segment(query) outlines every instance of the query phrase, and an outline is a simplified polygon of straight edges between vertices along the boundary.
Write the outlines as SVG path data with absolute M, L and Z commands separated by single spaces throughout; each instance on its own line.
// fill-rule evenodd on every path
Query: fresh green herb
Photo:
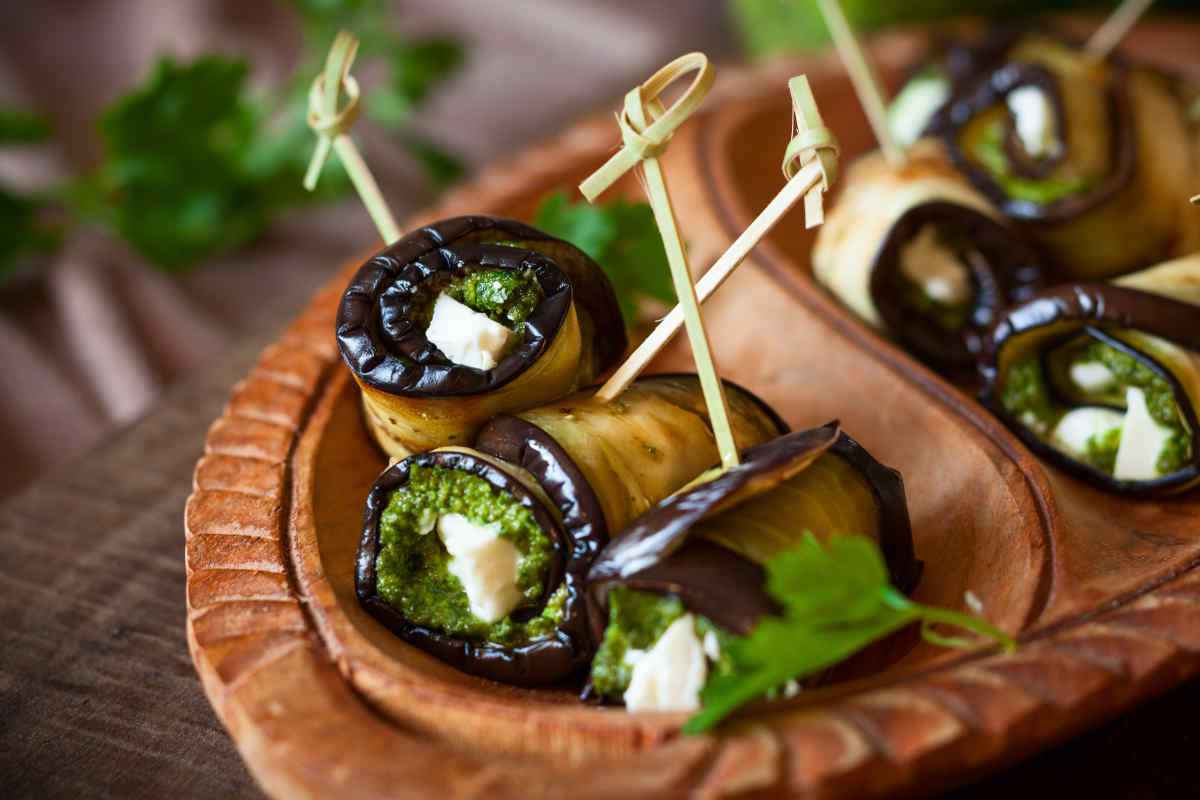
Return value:
M 0 109 L 0 144 L 31 144 L 43 141 L 50 135 L 50 126 L 48 121 L 42 116 L 29 112 L 11 109 Z
M 824 546 L 810 532 L 798 547 L 780 554 L 767 563 L 768 590 L 783 609 L 782 615 L 764 618 L 749 636 L 730 639 L 725 646 L 732 669 L 712 677 L 701 692 L 702 709 L 689 720 L 683 730 L 694 735 L 712 728 L 743 704 L 766 695 L 770 690 L 837 663 L 873 643 L 909 625 L 921 622 L 924 639 L 941 646 L 970 647 L 976 642 L 942 635 L 933 626 L 952 625 L 991 638 L 1008 651 L 1017 646 L 1011 637 L 980 618 L 915 603 L 889 585 L 886 565 L 876 545 L 865 537 L 835 536 Z
M 412 110 L 426 100 L 432 88 L 457 72 L 464 62 L 464 51 L 461 43 L 446 37 L 433 37 L 423 40 L 415 40 L 402 47 L 394 47 L 384 56 L 390 67 L 389 80 L 373 92 L 368 102 L 368 111 L 373 119 L 390 126 L 397 127 L 406 123 Z
M 638 323 L 638 303 L 643 296 L 673 306 L 675 298 L 665 251 L 649 205 L 644 203 L 632 203 L 619 199 L 603 204 L 591 205 L 582 201 L 571 203 L 564 192 L 555 192 L 545 197 L 538 208 L 534 224 L 545 232 L 570 242 L 581 249 L 601 265 L 614 287 L 624 317 L 629 324 Z

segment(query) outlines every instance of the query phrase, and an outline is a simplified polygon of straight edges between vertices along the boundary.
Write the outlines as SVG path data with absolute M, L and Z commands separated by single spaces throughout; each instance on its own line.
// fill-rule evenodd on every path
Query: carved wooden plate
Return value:
M 1164 501 L 1134 502 L 1105 495 L 1043 465 L 975 402 L 855 320 L 812 282 L 807 272 L 810 241 L 797 211 L 705 307 L 724 374 L 763 395 L 796 427 L 838 419 L 881 460 L 904 471 L 919 555 L 927 564 L 918 599 L 961 609 L 967 589 L 979 596 L 990 619 L 1022 637 L 1016 656 L 950 653 L 918 646 L 892 659 L 884 652 L 858 666 L 859 679 L 804 694 L 802 704 L 738 722 L 714 736 L 680 737 L 680 714 L 641 714 L 579 705 L 570 690 L 514 690 L 459 673 L 393 637 L 358 607 L 353 592 L 353 561 L 366 489 L 386 462 L 367 440 L 349 373 L 339 363 L 332 333 L 336 302 L 354 265 L 347 266 L 260 358 L 209 433 L 186 512 L 189 645 L 207 693 L 256 777 L 271 795 L 437 796 L 717 796 L 753 792 L 829 797 L 925 793 L 966 780 L 1091 726 L 1200 670 L 1200 493 Z M 710 264 L 782 183 L 778 162 L 790 129 L 786 77 L 806 71 L 847 159 L 869 147 L 868 130 L 837 63 L 827 58 L 744 70 L 726 68 L 706 110 L 674 138 L 665 165 L 693 265 Z M 574 185 L 610 154 L 617 132 L 608 117 L 581 123 L 561 137 L 481 176 L 421 219 L 476 212 L 527 218 L 546 190 Z M 1130 49 L 1160 60 L 1176 55 L 1200 68 L 1196 28 L 1146 25 L 1128 43 Z M 894 78 L 923 48 L 922 36 L 906 33 L 879 39 L 873 49 L 884 74 Z M 665 369 L 689 366 L 679 340 L 655 365 Z

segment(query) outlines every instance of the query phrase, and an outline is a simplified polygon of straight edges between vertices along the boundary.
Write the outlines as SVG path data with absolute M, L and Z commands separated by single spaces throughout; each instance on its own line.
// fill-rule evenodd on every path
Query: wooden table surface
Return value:
M 230 386 L 247 370 L 259 348 L 273 337 L 265 334 L 261 341 L 248 341 L 214 368 L 170 390 L 150 415 L 114 436 L 74 466 L 43 478 L 0 509 L 0 797 L 238 798 L 262 796 L 208 704 L 193 671 L 184 638 L 183 507 L 206 428 L 222 407 Z M 1200 682 L 1193 682 L 1094 732 L 956 793 L 965 799 L 1047 795 L 1137 798 L 1200 796 L 1200 774 L 1193 765 L 1199 743 L 1195 720 L 1200 707 Z

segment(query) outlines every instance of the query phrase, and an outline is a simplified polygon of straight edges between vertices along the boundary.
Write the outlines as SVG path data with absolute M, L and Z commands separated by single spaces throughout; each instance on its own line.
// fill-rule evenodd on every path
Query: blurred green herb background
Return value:
M 304 192 L 300 182 L 316 141 L 306 122 L 307 92 L 337 31 L 344 28 L 361 37 L 357 69 L 380 63 L 384 79 L 363 91 L 367 117 L 394 134 L 436 188 L 455 180 L 464 170 L 458 158 L 407 129 L 412 113 L 464 63 L 464 48 L 455 40 L 441 37 L 407 38 L 391 30 L 383 0 L 292 0 L 303 31 L 302 56 L 287 84 L 267 92 L 254 91 L 248 84 L 250 65 L 241 59 L 208 54 L 186 63 L 162 57 L 142 83 L 114 101 L 97 120 L 104 156 L 93 171 L 46 192 L 26 195 L 0 185 L 0 282 L 31 254 L 52 249 L 65 229 L 81 221 L 101 224 L 126 241 L 154 266 L 176 271 L 254 240 L 282 211 L 307 203 L 332 199 L 346 194 L 350 182 L 332 157 L 315 193 Z M 22 111 L 0 109 L 0 146 L 38 144 L 51 135 L 51 122 Z
M 446 37 L 409 38 L 391 29 L 385 0 L 290 0 L 303 30 L 302 54 L 289 81 L 266 92 L 249 86 L 250 65 L 244 60 L 208 54 L 187 63 L 161 58 L 142 83 L 114 101 L 97 120 L 104 156 L 90 173 L 41 193 L 23 193 L 0 184 L 0 282 L 34 255 L 52 250 L 69 228 L 81 222 L 102 225 L 128 243 L 154 266 L 177 271 L 254 240 L 281 212 L 305 204 L 344 196 L 350 185 L 335 157 L 329 160 L 316 192 L 304 192 L 300 182 L 315 142 L 305 120 L 308 90 L 338 29 L 352 30 L 361 40 L 356 72 L 370 69 L 383 75 L 363 91 L 366 117 L 392 134 L 437 189 L 461 176 L 464 165 L 452 154 L 416 134 L 409 126 L 413 113 L 465 62 L 464 46 Z M 650 251 L 643 211 L 630 204 L 592 213 L 562 197 L 548 199 L 539 220 L 580 243 L 612 271 L 628 314 L 635 294 L 670 301 L 669 283 L 656 284 L 637 264 Z M 751 58 L 824 46 L 828 35 L 814 0 L 728 0 L 728 11 L 747 54 Z M 1083 9 L 1106 14 L 1116 3 L 1067 0 L 911 0 L 905 4 L 842 0 L 855 26 L 864 32 L 892 24 L 917 24 L 962 14 L 1004 17 Z M 36 145 L 51 136 L 52 122 L 23 111 L 0 108 L 0 147 Z M 1195 0 L 1159 0 L 1155 10 L 1196 10 Z

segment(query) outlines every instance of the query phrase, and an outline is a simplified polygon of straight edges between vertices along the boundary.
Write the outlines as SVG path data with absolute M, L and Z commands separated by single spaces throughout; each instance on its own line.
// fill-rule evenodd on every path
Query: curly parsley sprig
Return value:
M 701 692 L 702 708 L 685 724 L 684 732 L 694 734 L 711 729 L 739 707 L 792 680 L 809 676 L 844 660 L 869 645 L 909 625 L 920 623 L 923 637 L 935 645 L 964 648 L 978 646 L 979 640 L 947 636 L 935 630 L 938 625 L 954 626 L 994 641 L 1007 651 L 1017 646 L 1010 636 L 979 617 L 915 603 L 890 585 L 886 565 L 875 543 L 865 537 L 835 536 L 824 546 L 809 532 L 798 547 L 775 556 L 767 565 L 767 589 L 783 610 L 780 615 L 764 618 L 748 636 L 732 639 L 723 651 L 732 668 L 712 677 Z

